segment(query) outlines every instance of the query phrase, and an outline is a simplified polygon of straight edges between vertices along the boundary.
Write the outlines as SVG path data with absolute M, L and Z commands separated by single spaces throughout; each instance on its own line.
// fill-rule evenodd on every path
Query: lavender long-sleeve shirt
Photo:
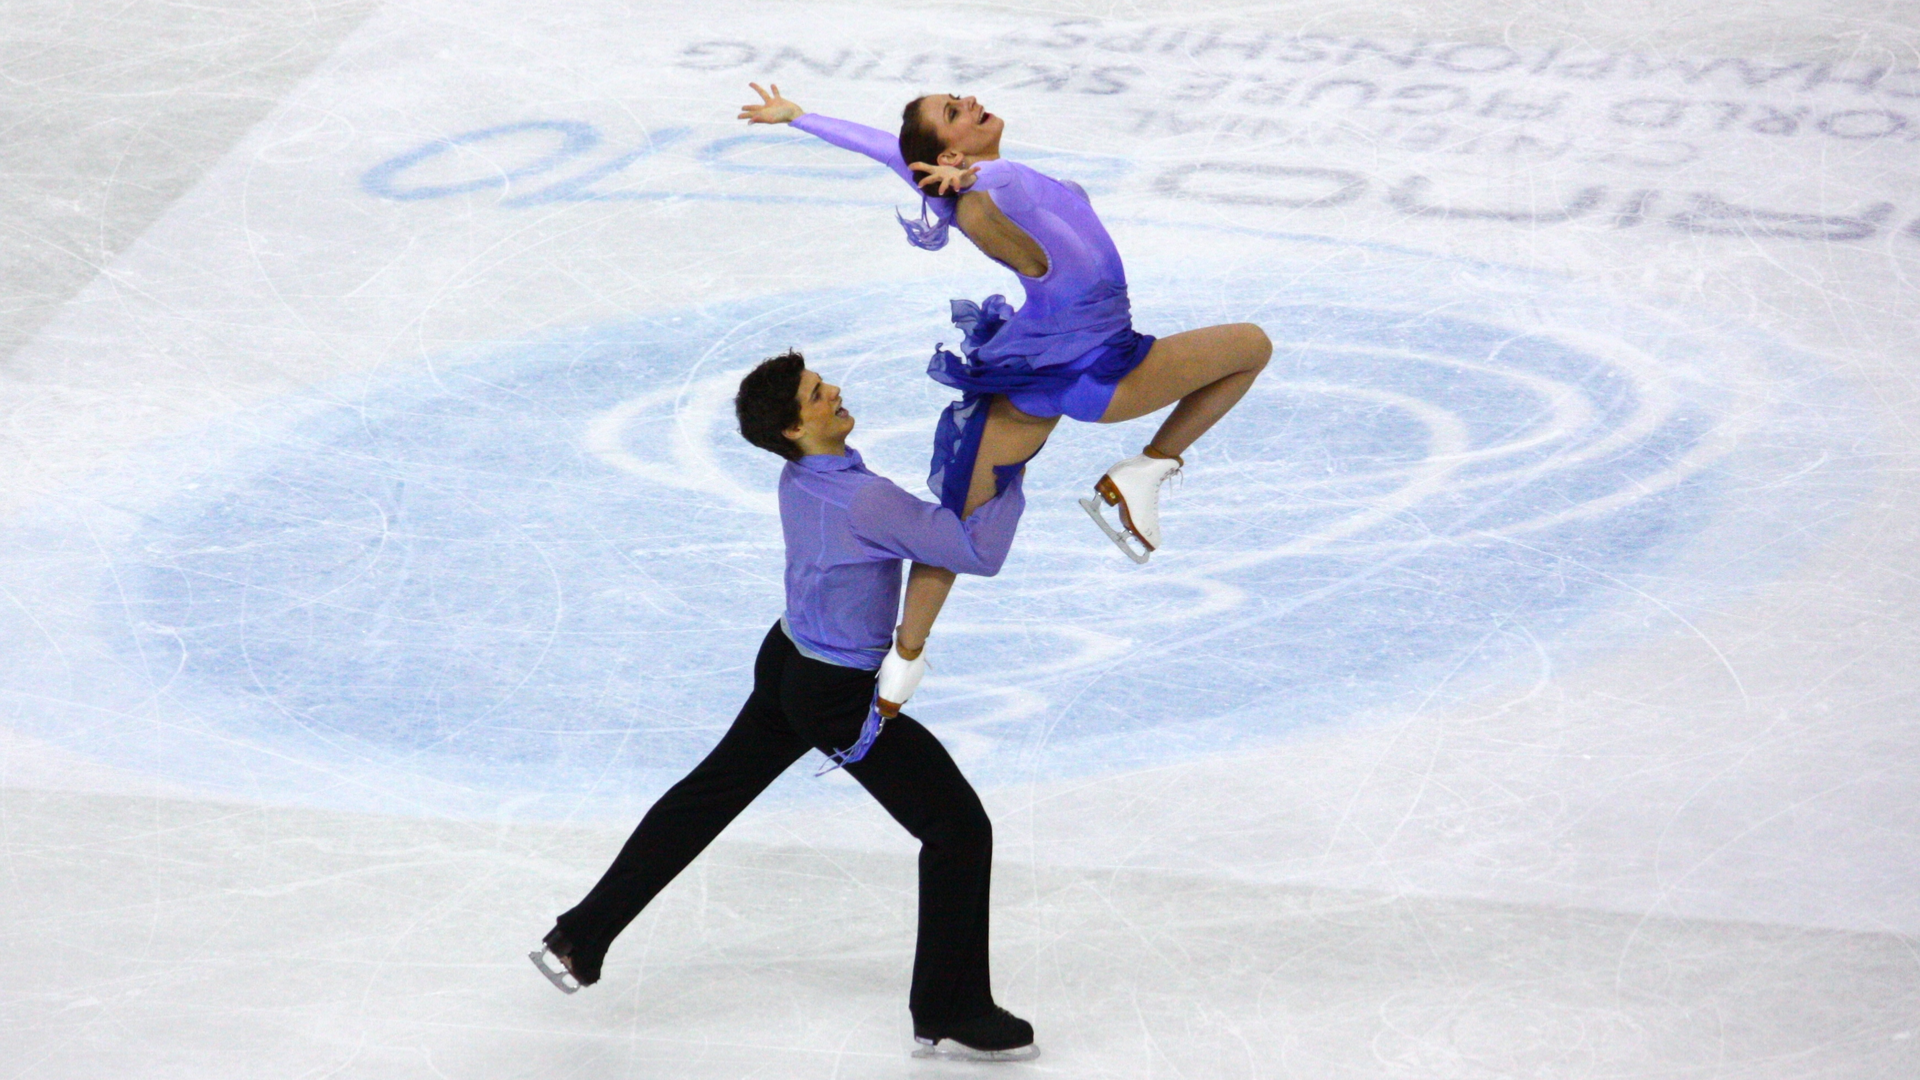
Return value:
M 907 559 L 964 573 L 993 576 L 1004 562 L 1025 504 L 1020 476 L 963 522 L 953 511 L 917 498 L 866 468 L 858 451 L 848 447 L 845 455 L 810 455 L 785 465 L 777 486 L 786 550 L 786 610 L 781 623 L 802 654 L 835 665 L 871 670 L 879 667 L 890 645 L 901 594 L 901 561 Z
M 1035 369 L 1078 360 L 1130 325 L 1130 305 L 1122 258 L 1082 189 L 1015 162 L 999 159 L 978 163 L 976 182 L 967 190 L 987 194 L 1002 213 L 1037 242 L 1047 254 L 1048 272 L 1040 277 L 1019 276 L 1027 297 L 1015 315 L 980 351 L 980 360 L 993 365 L 1016 359 Z M 870 127 L 809 112 L 792 121 L 792 126 L 839 147 L 863 154 L 884 165 L 912 186 L 917 178 L 901 157 L 896 137 Z M 937 199 L 930 201 L 943 220 L 951 217 L 951 200 Z

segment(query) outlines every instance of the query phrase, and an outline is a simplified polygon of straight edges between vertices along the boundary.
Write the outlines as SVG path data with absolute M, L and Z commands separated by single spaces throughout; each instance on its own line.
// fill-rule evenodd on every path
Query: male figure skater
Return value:
M 898 712 L 882 721 L 877 699 L 903 704 L 918 680 L 894 644 L 894 618 L 900 607 L 902 559 L 988 577 L 1000 570 L 1025 504 L 1019 476 L 964 521 L 951 510 L 918 499 L 868 469 L 846 439 L 856 424 L 834 388 L 792 351 L 764 362 L 741 381 L 735 409 L 745 439 L 786 459 L 777 490 L 786 548 L 786 610 L 759 647 L 750 698 L 715 749 L 652 807 L 602 878 L 579 904 L 562 915 L 533 959 L 557 986 L 569 993 L 597 981 L 607 947 L 651 899 L 769 784 L 812 747 L 829 754 L 920 842 L 918 939 L 909 1001 L 916 1040 L 941 1055 L 1021 1059 L 1037 1056 L 1031 1025 L 993 1003 L 987 960 L 992 828 L 976 794 L 938 740 L 911 717 Z M 545 964 L 548 952 L 566 968 L 564 974 Z

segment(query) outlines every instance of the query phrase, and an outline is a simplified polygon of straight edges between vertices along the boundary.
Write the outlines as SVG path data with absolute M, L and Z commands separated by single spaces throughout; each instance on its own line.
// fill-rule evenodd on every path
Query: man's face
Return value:
M 803 369 L 797 395 L 801 418 L 797 425 L 786 430 L 785 435 L 806 448 L 838 447 L 855 426 L 855 418 L 843 407 L 839 388 L 824 381 L 817 372 Z

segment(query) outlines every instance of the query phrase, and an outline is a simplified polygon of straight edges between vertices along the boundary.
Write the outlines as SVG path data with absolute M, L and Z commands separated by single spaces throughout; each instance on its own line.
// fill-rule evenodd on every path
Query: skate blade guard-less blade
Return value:
M 565 969 L 556 969 L 547 965 L 546 958 L 551 953 L 545 947 L 528 953 L 529 958 L 536 967 L 556 988 L 569 995 L 576 993 L 582 987 Z
M 1020 1062 L 1031 1061 L 1039 1057 L 1041 1052 L 1037 1043 L 1006 1050 L 980 1050 L 968 1047 L 951 1039 L 943 1039 L 930 1044 L 916 1036 L 917 1045 L 911 1055 L 914 1059 L 983 1062 Z
M 1137 564 L 1146 564 L 1151 554 L 1151 549 L 1131 533 L 1117 530 L 1108 523 L 1101 510 L 1102 502 L 1097 496 L 1077 500 L 1101 530 L 1127 557 Z M 1135 544 L 1141 545 L 1137 551 Z

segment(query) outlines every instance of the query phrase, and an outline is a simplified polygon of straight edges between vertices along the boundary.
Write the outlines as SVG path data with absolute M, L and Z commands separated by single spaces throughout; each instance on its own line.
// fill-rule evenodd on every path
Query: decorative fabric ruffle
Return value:
M 1078 353 L 1039 367 L 1023 356 L 994 357 L 994 344 L 1004 341 L 1003 333 L 1017 315 L 1003 295 L 995 294 L 978 303 L 964 299 L 951 300 L 952 322 L 965 334 L 961 344 L 964 355 L 957 355 L 940 342 L 929 359 L 928 374 L 934 381 L 970 394 L 1003 394 L 1064 389 L 1086 374 L 1102 382 L 1116 382 L 1138 365 L 1137 344 L 1141 338 L 1127 323 Z
M 936 423 L 927 489 L 945 506 L 957 514 L 962 513 L 971 482 L 973 467 L 988 414 L 990 395 L 969 393 L 948 405 Z
M 1139 365 L 1155 339 L 1124 326 L 1090 352 L 1066 362 L 1036 369 L 1020 358 L 989 364 L 982 355 L 1017 314 L 1003 295 L 995 294 L 978 303 L 964 299 L 951 300 L 952 322 L 964 334 L 961 345 L 964 355 L 957 355 L 938 344 L 929 363 L 927 374 L 937 382 L 964 392 L 944 410 L 936 425 L 928 488 L 945 507 L 962 514 L 992 397 L 997 394 L 1018 395 L 1036 391 L 1061 395 L 1085 376 L 1112 386 Z M 1003 492 L 1024 464 L 996 467 L 996 494 Z
M 1053 387 L 1065 384 L 1077 376 L 1057 371 L 1037 370 L 1023 360 L 995 364 L 982 359 L 981 353 L 1000 333 L 1016 313 L 1003 295 L 995 294 L 980 303 L 960 298 L 951 301 L 951 322 L 965 334 L 961 344 L 963 356 L 946 350 L 944 342 L 937 345 L 929 361 L 928 374 L 935 382 L 970 393 L 991 394 Z
M 817 777 L 862 760 L 884 729 L 886 719 L 879 709 L 877 689 L 854 745 L 844 750 L 828 753 L 826 762 L 813 774 Z
M 947 350 L 943 343 L 937 345 L 927 371 L 934 381 L 963 391 L 963 396 L 946 407 L 936 425 L 928 488 L 946 508 L 962 514 L 992 396 L 1012 389 L 1063 385 L 1059 373 L 1041 374 L 1028 369 L 996 368 L 980 361 L 979 354 L 1016 313 L 1003 295 L 994 294 L 981 303 L 959 298 L 951 301 L 952 322 L 963 332 L 963 357 Z M 1003 490 L 1018 466 L 997 477 L 996 493 Z
M 945 204 L 947 200 L 942 200 L 941 213 L 932 207 L 932 198 L 923 195 L 919 220 L 906 219 L 896 208 L 896 218 L 905 233 L 909 243 L 919 249 L 931 251 L 943 248 L 948 243 L 952 212 Z

